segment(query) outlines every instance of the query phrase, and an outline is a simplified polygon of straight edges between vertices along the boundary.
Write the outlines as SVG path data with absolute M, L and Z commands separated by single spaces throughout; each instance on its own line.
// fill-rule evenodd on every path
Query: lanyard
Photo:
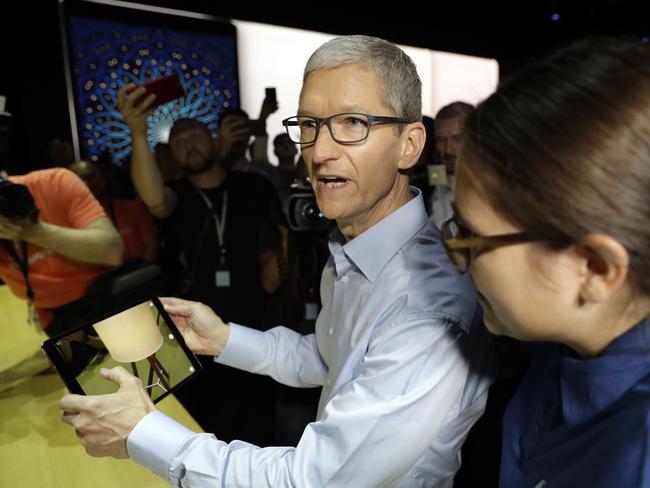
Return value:
M 224 237 L 226 222 L 228 199 L 228 191 L 224 189 L 221 212 L 221 217 L 218 216 L 210 200 L 200 188 L 195 187 L 207 206 L 214 218 L 218 241 L 218 243 L 222 251 L 225 250 L 224 243 Z
M 29 260 L 27 242 L 23 240 L 20 243 L 22 256 L 19 256 L 12 242 L 7 240 L 1 240 L 2 244 L 8 253 L 18 266 L 24 277 L 28 302 L 28 317 L 30 322 L 35 322 L 35 318 L 33 306 L 33 303 L 35 295 L 33 290 L 29 281 Z

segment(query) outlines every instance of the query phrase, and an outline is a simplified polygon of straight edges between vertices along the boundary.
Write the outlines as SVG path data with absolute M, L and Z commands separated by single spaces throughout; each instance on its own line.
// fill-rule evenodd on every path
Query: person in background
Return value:
M 424 201 L 426 206 L 427 213 L 431 215 L 432 194 L 435 189 L 430 180 L 429 174 L 431 169 L 431 165 L 435 164 L 434 147 L 434 120 L 430 117 L 423 115 L 422 120 L 427 136 L 425 146 L 416 165 L 410 170 L 409 179 L 411 185 L 416 187 L 422 192 Z
M 142 203 L 136 200 L 110 198 L 107 191 L 107 183 L 103 175 L 96 165 L 84 160 L 79 160 L 70 165 L 70 169 L 82 179 L 102 206 L 120 234 L 124 245 L 124 259 L 136 258 L 151 262 L 155 262 L 157 255 L 157 242 L 155 229 L 148 211 Z
M 229 171 L 223 167 L 218 156 L 219 147 L 206 125 L 196 119 L 181 118 L 176 120 L 169 133 L 169 145 L 184 174 L 182 179 L 165 184 L 146 138 L 148 107 L 153 95 L 138 105 L 132 105 L 143 89 L 139 87 L 127 95 L 128 85 L 118 92 L 121 113 L 131 132 L 133 150 L 131 168 L 133 182 L 141 198 L 152 214 L 162 221 L 165 230 L 177 237 L 184 269 L 182 296 L 205 303 L 229 320 L 245 323 L 257 329 L 265 329 L 264 312 L 270 297 L 280 287 L 281 279 L 277 255 L 278 245 L 271 220 L 276 197 L 272 186 L 264 177 L 245 171 Z M 204 373 L 177 392 L 177 397 L 207 432 L 215 432 L 229 440 L 239 438 L 265 445 L 272 444 L 274 385 L 270 378 L 248 375 L 216 363 L 210 358 L 203 358 Z M 205 393 L 217 383 L 229 402 L 218 400 L 206 401 Z
M 285 206 L 291 191 L 291 185 L 295 181 L 297 176 L 296 157 L 298 152 L 296 148 L 296 144 L 292 142 L 286 133 L 281 133 L 276 136 L 273 141 L 274 153 L 278 160 L 278 164 L 277 171 L 280 182 L 279 188 L 277 188 L 278 194 L 280 198 Z
M 160 171 L 163 182 L 167 183 L 180 180 L 183 176 L 182 168 L 176 160 L 168 143 L 158 142 L 154 149 L 154 157 Z
M 49 141 L 45 150 L 45 165 L 48 167 L 66 167 L 74 161 L 74 150 L 71 142 L 63 139 L 56 138 Z
M 455 101 L 441 108 L 436 115 L 434 123 L 435 145 L 435 154 L 436 164 L 445 165 L 446 182 L 434 186 L 431 198 L 431 218 L 439 228 L 452 214 L 453 191 L 456 171 L 456 162 L 463 132 L 464 120 L 474 109 L 473 105 L 460 101 Z
M 223 107 L 219 114 L 219 126 L 217 132 L 217 141 L 218 157 L 222 165 L 230 171 L 251 171 L 269 177 L 268 167 L 276 168 L 269 163 L 267 154 L 268 138 L 266 127 L 266 121 L 271 114 L 277 111 L 278 105 L 276 100 L 265 98 L 262 103 L 258 120 L 251 120 L 247 112 L 240 108 L 232 107 Z M 249 144 L 252 136 L 253 143 Z
M 454 217 L 443 226 L 443 240 L 458 271 L 470 272 L 480 294 L 486 327 L 493 333 L 535 343 L 536 356 L 504 415 L 500 488 L 539 487 L 650 488 L 650 114 L 650 47 L 636 40 L 597 38 L 580 40 L 527 67 L 505 82 L 468 117 L 457 167 Z
M 7 185 L 22 185 L 33 204 L 35 212 L 16 218 L 0 212 L 0 277 L 18 297 L 26 299 L 37 313 L 35 317 L 48 335 L 53 336 L 64 331 L 73 325 L 75 320 L 82 320 L 91 311 L 84 299 L 87 287 L 109 267 L 121 265 L 123 253 L 123 245 L 118 233 L 103 209 L 80 178 L 68 169 L 53 168 L 31 172 L 24 175 L 8 176 L 6 172 L 0 170 L 0 179 L 5 190 Z M 9 198 L 9 211 L 15 211 L 18 205 Z
M 162 294 L 169 296 L 178 296 L 183 294 L 183 284 L 184 270 L 188 264 L 182 261 L 181 240 L 169 219 L 153 219 L 157 231 L 158 241 L 157 262 L 163 271 L 162 278 Z M 160 172 L 163 183 L 168 184 L 181 180 L 184 176 L 183 170 L 174 156 L 168 143 L 158 142 L 154 148 L 154 158 Z

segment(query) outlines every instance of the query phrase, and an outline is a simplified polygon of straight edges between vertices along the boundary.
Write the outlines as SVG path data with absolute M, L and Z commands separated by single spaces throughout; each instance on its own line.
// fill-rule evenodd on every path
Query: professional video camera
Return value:
M 292 184 L 287 206 L 288 210 L 288 223 L 291 230 L 299 232 L 313 232 L 328 231 L 332 229 L 334 225 L 334 220 L 326 219 L 318 207 L 309 179 L 306 177 L 297 180 Z

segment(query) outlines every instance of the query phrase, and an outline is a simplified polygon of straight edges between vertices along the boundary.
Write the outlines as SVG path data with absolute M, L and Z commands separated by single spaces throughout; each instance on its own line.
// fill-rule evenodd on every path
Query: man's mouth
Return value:
M 349 180 L 347 179 L 335 176 L 323 176 L 318 178 L 319 185 L 321 185 L 328 189 L 337 189 L 342 187 L 346 185 Z

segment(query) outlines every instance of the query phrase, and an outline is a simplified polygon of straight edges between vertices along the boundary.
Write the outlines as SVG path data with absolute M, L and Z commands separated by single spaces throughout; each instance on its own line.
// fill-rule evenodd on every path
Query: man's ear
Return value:
M 398 168 L 401 170 L 406 170 L 414 166 L 417 162 L 426 142 L 426 132 L 424 126 L 421 122 L 416 122 L 414 123 L 406 124 L 401 135 L 400 158 Z
M 624 285 L 628 275 L 629 255 L 624 246 L 618 241 L 610 236 L 602 234 L 589 234 L 580 240 L 576 245 L 576 251 L 583 260 L 579 291 L 580 303 L 597 303 L 605 301 Z

